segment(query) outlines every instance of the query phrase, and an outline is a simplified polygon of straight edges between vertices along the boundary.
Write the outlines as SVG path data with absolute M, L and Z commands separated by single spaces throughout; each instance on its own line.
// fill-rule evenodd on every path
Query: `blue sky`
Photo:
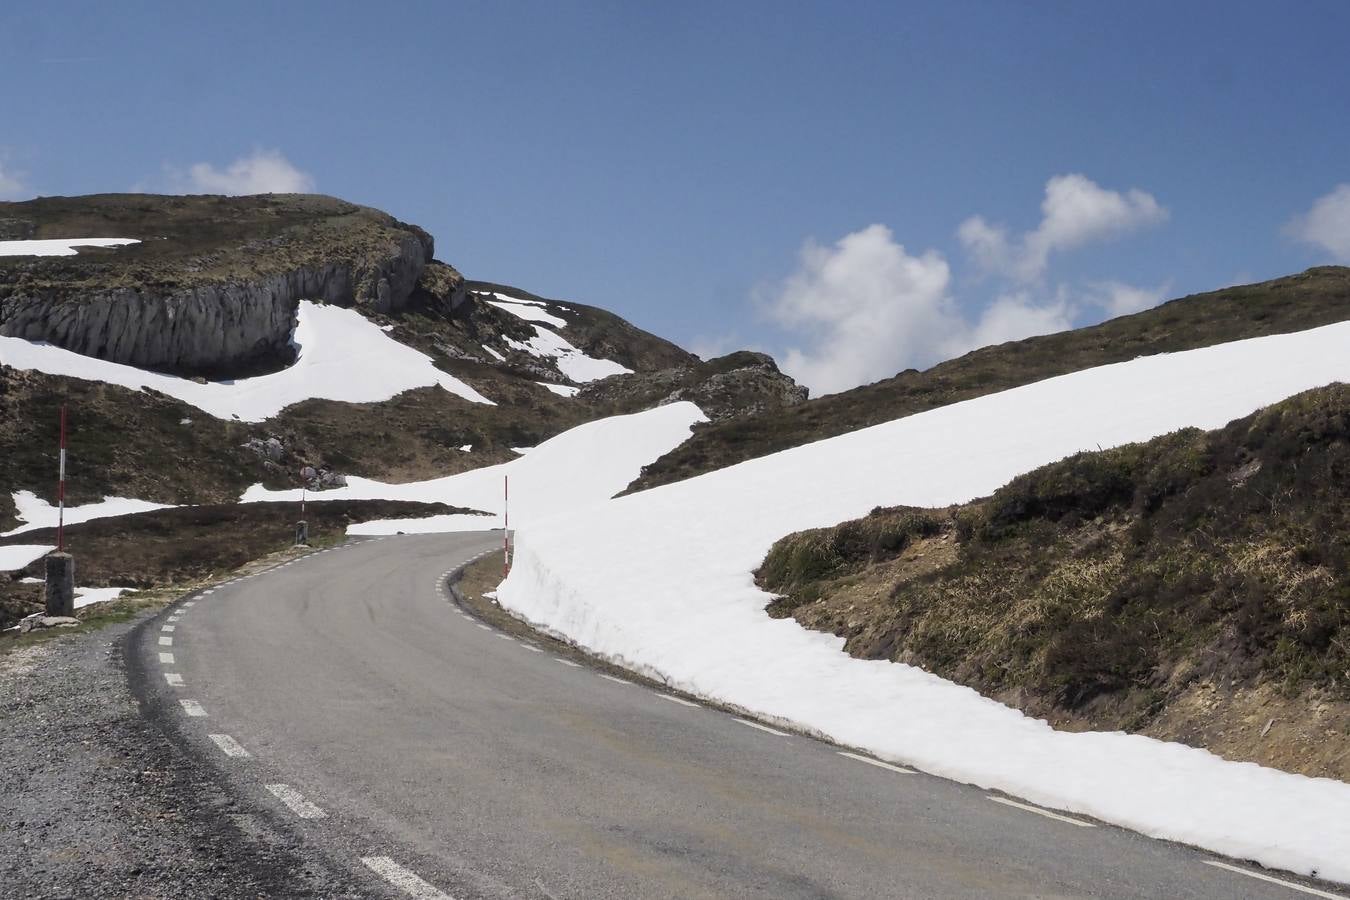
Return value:
M 0 191 L 10 198 L 136 189 L 182 191 L 306 187 L 378 206 L 433 231 L 440 256 L 471 276 L 611 308 L 642 326 L 706 353 L 746 345 L 771 351 L 817 390 L 835 390 L 992 341 L 1096 320 L 1161 298 L 1289 273 L 1350 256 L 1350 182 L 1349 4 L 1341 3 L 1030 3 L 946 1 L 939 3 L 450 4 L 446 3 L 25 4 L 0 11 Z

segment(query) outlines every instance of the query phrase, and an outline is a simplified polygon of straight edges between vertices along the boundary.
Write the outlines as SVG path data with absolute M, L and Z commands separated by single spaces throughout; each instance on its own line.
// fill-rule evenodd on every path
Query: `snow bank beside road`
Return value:
M 1016 475 L 1075 452 L 1148 439 L 1187 426 L 1214 428 L 1300 391 L 1350 378 L 1350 322 L 1292 335 L 1269 337 L 1098 368 L 919 414 L 526 526 L 518 536 L 515 568 L 497 592 L 503 606 L 598 653 L 702 696 L 733 704 L 763 717 L 792 723 L 893 761 L 1243 859 L 1350 883 L 1350 785 L 1223 760 L 1202 750 L 1120 733 L 1067 733 L 914 667 L 847 657 L 840 639 L 766 616 L 770 596 L 755 588 L 750 573 L 782 535 L 864 515 L 876 505 L 942 506 L 989 494 Z
M 438 479 L 404 484 L 391 484 L 350 476 L 346 487 L 308 494 L 308 501 L 378 499 L 438 502 L 502 514 L 504 476 L 510 478 L 510 519 L 513 530 L 561 513 L 570 513 L 609 498 L 627 487 L 644 466 L 688 439 L 692 425 L 706 419 L 693 403 L 680 402 L 637 414 L 604 418 L 573 428 L 531 449 L 529 453 L 509 462 Z M 467 515 L 449 515 L 415 519 L 381 520 L 352 525 L 349 534 L 382 534 L 480 530 L 501 525 L 501 519 Z M 246 491 L 241 501 L 300 500 L 300 490 L 268 490 L 256 485 Z
M 151 388 L 185 402 L 219 418 L 261 422 L 292 404 L 312 398 L 351 402 L 379 402 L 413 388 L 436 385 L 470 402 L 496 405 L 460 379 L 438 370 L 428 356 L 389 337 L 380 328 L 353 310 L 301 301 L 293 341 L 299 348 L 296 363 L 279 372 L 250 378 L 204 383 L 85 356 L 48 344 L 0 336 L 0 365 L 113 384 L 133 389 Z

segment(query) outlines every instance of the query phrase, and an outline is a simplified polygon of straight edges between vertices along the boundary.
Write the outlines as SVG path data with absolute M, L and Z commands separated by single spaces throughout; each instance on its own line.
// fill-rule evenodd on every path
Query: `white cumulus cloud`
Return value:
M 204 161 L 191 165 L 186 171 L 170 170 L 170 179 L 178 192 L 238 195 L 273 193 L 305 193 L 314 191 L 315 183 L 313 177 L 295 166 L 277 150 L 257 150 L 251 154 L 235 160 L 222 169 Z
M 1040 304 L 1025 292 L 998 297 L 972 322 L 963 318 L 950 294 L 951 271 L 944 257 L 933 250 L 914 256 L 895 240 L 889 228 L 876 224 L 848 235 L 829 247 L 810 240 L 801 251 L 798 270 L 761 301 L 773 321 L 805 338 L 804 345 L 790 348 L 783 357 L 782 368 L 817 395 L 832 393 L 891 376 L 907 367 L 923 367 L 983 345 L 1071 328 L 1072 304 L 1062 295 Z
M 985 271 L 999 273 L 1023 282 L 1036 281 L 1044 275 L 1052 253 L 1072 249 L 1094 241 L 1109 239 L 1166 220 L 1168 212 L 1152 195 L 1137 189 L 1121 192 L 1103 188 L 1083 174 L 1056 175 L 1047 181 L 1041 207 L 1042 219 L 1036 228 L 1016 238 L 1010 236 L 1005 226 L 990 223 L 981 215 L 971 216 L 958 227 L 957 236 L 976 264 Z
M 909 367 L 923 368 L 977 348 L 1071 329 L 1079 315 L 1094 308 L 1112 317 L 1139 311 L 1159 303 L 1168 287 L 1142 288 L 1115 281 L 1092 282 L 1084 289 L 1020 287 L 999 293 L 978 312 L 963 316 L 952 294 L 952 275 L 947 261 L 936 250 L 914 255 L 896 241 L 889 227 L 875 223 L 828 246 L 809 240 L 800 253 L 797 270 L 775 288 L 760 293 L 760 305 L 770 318 L 798 339 L 782 356 L 782 369 L 817 395 L 833 393 L 892 376 Z
M 1340 184 L 1329 193 L 1317 199 L 1309 211 L 1294 218 L 1286 227 L 1286 231 L 1296 239 L 1313 245 L 1328 253 L 1337 262 L 1350 262 L 1350 184 Z

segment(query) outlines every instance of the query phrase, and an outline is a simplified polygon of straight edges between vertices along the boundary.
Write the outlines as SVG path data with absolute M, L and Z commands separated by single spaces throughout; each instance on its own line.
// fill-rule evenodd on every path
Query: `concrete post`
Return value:
M 47 555 L 45 559 L 46 582 L 45 587 L 45 611 L 47 616 L 72 616 L 74 612 L 74 593 L 75 567 L 72 555 L 62 552 L 54 552 Z
M 308 531 L 307 522 L 303 520 L 297 523 L 295 543 L 298 546 L 308 546 Z

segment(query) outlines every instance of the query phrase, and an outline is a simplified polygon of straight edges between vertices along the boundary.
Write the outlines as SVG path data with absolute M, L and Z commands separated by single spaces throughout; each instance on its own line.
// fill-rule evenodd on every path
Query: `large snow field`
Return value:
M 539 358 L 553 359 L 562 375 L 575 382 L 582 383 L 597 380 L 617 374 L 626 374 L 634 371 L 614 361 L 589 356 L 556 333 L 536 323 L 542 322 L 557 327 L 566 327 L 566 321 L 543 310 L 538 302 L 518 300 L 502 294 L 494 294 L 499 299 L 486 302 L 533 324 L 535 335 L 527 341 L 522 342 L 507 338 L 503 339 L 509 346 Z
M 0 336 L 0 365 L 113 384 L 133 389 L 150 388 L 176 398 L 219 418 L 261 422 L 289 405 L 313 398 L 359 403 L 383 401 L 412 388 L 436 385 L 472 403 L 494 404 L 458 378 L 438 370 L 428 356 L 389 337 L 379 327 L 354 310 L 301 301 L 293 337 L 299 356 L 293 365 L 279 372 L 250 378 L 201 384 L 186 378 L 161 374 L 68 351 L 48 344 Z
M 115 238 L 76 238 L 70 239 L 14 240 L 0 241 L 0 257 L 7 256 L 72 256 L 78 254 L 77 247 L 113 247 L 139 243 L 139 239 Z
M 352 525 L 348 534 L 418 533 L 483 529 L 502 526 L 504 479 L 510 477 L 510 523 L 513 530 L 555 515 L 567 515 L 586 506 L 604 501 L 626 488 L 644 466 L 688 439 L 692 425 L 705 419 L 696 405 L 683 401 L 636 414 L 606 418 L 578 426 L 544 442 L 515 460 L 438 479 L 402 484 L 391 484 L 350 476 L 346 487 L 307 494 L 309 503 L 341 499 L 380 499 L 442 502 L 492 513 L 494 517 L 449 515 L 412 519 L 388 519 Z M 241 501 L 300 500 L 300 490 L 268 490 L 257 484 L 246 491 Z
M 513 571 L 497 591 L 503 607 L 592 651 L 680 688 L 940 776 L 1004 791 L 1052 808 L 1074 812 L 1266 865 L 1350 883 L 1350 784 L 1224 760 L 1203 750 L 1124 733 L 1064 733 L 975 692 L 905 664 L 853 659 L 842 652 L 843 640 L 765 614 L 770 596 L 756 588 L 751 575 L 776 539 L 800 529 L 833 525 L 883 505 L 945 506 L 989 494 L 1019 474 L 1078 451 L 1142 441 L 1189 425 L 1212 429 L 1305 389 L 1350 379 L 1350 322 L 1290 335 L 1268 337 L 1092 369 L 911 416 L 669 485 L 521 525 Z M 543 446 L 518 464 L 541 459 Z
M 165 508 L 169 505 L 134 499 L 108 496 L 99 502 L 66 507 L 64 513 L 64 524 L 72 525 L 100 518 L 132 514 Z M 11 495 L 17 509 L 17 517 L 23 524 L 11 531 L 0 533 L 0 538 L 42 528 L 56 527 L 58 523 L 58 508 L 28 491 L 17 491 Z

